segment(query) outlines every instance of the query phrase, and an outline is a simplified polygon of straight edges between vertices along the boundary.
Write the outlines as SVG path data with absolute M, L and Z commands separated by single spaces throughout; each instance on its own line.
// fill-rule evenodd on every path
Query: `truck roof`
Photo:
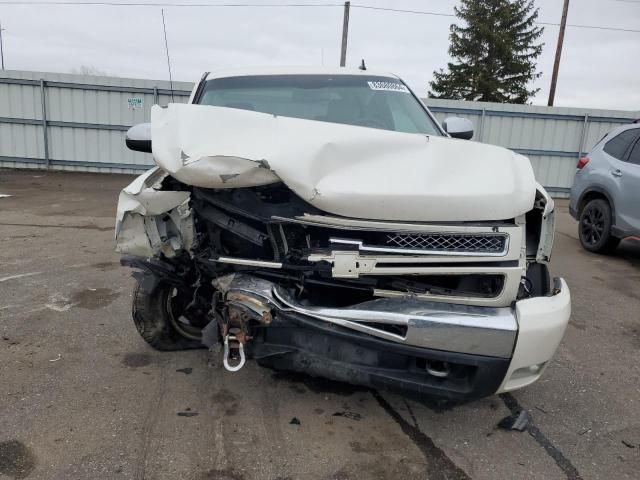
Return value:
M 294 66 L 270 67 L 249 67 L 217 70 L 213 70 L 207 75 L 207 79 L 221 78 L 243 76 L 268 75 L 311 75 L 315 74 L 336 75 L 380 76 L 400 78 L 396 75 L 388 72 L 371 70 L 361 70 L 357 68 L 322 66 Z

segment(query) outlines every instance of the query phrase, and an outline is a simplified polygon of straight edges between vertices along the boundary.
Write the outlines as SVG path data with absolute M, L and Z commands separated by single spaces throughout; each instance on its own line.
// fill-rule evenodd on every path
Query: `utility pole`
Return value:
M 548 102 L 548 106 L 553 106 L 556 88 L 557 79 L 561 56 L 564 38 L 568 10 L 569 4 L 569 0 L 564 0 L 563 10 L 562 15 L 558 39 L 556 52 L 552 76 Z
M 348 31 L 349 17 L 350 5 L 350 1 L 345 1 L 344 6 L 343 23 L 342 38 L 341 49 L 340 66 L 344 67 L 346 63 L 346 55 L 347 47 Z
M 3 29 L 0 22 L 0 52 L 1 66 L 1 70 L 5 70 L 4 61 L 3 47 L 2 34 Z

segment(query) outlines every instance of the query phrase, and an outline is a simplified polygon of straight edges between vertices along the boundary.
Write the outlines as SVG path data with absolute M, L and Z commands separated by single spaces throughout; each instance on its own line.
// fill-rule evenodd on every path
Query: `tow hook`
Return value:
M 243 343 L 233 334 L 227 334 L 224 338 L 223 360 L 223 364 L 226 370 L 232 372 L 238 372 L 245 364 L 245 357 Z M 238 363 L 233 365 L 229 362 L 232 357 L 232 351 L 236 351 L 239 358 Z M 233 355 L 234 360 L 237 358 Z
M 275 306 L 270 294 L 273 287 L 271 282 L 244 274 L 230 274 L 216 279 L 213 284 L 221 296 L 224 306 L 222 313 L 219 317 L 217 325 L 221 335 L 214 340 L 207 337 L 209 345 L 219 345 L 218 340 L 221 336 L 223 347 L 223 367 L 230 372 L 236 372 L 243 368 L 246 360 L 244 345 L 252 339 L 251 331 L 256 325 L 269 326 L 273 319 L 271 309 Z M 209 347 L 213 351 L 214 347 Z

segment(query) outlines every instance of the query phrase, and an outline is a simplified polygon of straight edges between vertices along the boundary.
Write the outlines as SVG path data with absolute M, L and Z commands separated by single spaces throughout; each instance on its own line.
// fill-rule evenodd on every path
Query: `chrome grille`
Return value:
M 431 234 L 395 234 L 388 234 L 386 240 L 387 245 L 399 248 L 407 249 L 449 252 L 497 253 L 504 252 L 506 245 L 506 234 Z

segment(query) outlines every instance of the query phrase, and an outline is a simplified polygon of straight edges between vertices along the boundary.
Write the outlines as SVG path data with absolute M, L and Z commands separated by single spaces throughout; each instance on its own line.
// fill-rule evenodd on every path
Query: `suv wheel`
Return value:
M 602 199 L 595 199 L 588 202 L 582 210 L 579 219 L 579 238 L 583 248 L 589 251 L 599 253 L 607 253 L 612 251 L 618 246 L 620 239 L 613 237 L 611 233 L 612 218 L 611 209 L 608 203 Z

